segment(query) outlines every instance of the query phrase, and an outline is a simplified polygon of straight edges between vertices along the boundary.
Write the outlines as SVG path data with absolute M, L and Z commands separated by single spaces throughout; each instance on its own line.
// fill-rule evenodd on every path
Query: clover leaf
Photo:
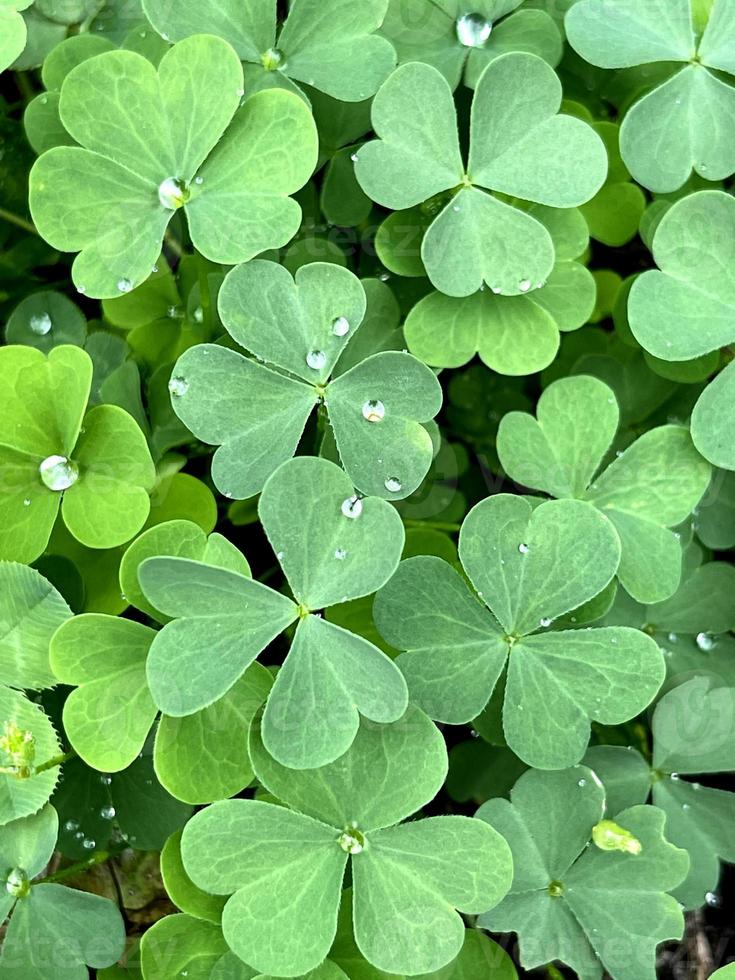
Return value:
M 227 943 L 241 958 L 263 973 L 297 975 L 313 969 L 326 957 L 335 936 L 342 884 L 348 857 L 352 855 L 354 937 L 360 952 L 379 970 L 415 973 L 439 969 L 460 953 L 465 931 L 455 908 L 471 913 L 494 905 L 507 890 L 512 870 L 507 845 L 490 827 L 467 817 L 435 817 L 399 824 L 435 795 L 446 773 L 446 751 L 440 734 L 421 711 L 412 707 L 401 721 L 382 727 L 363 722 L 351 748 L 340 760 L 316 771 L 293 773 L 270 758 L 255 729 L 251 738 L 251 754 L 259 779 L 285 803 L 285 807 L 248 799 L 219 803 L 196 815 L 183 832 L 182 847 L 184 866 L 196 885 L 213 894 L 232 895 L 223 911 L 222 926 Z M 257 886 L 265 874 L 269 880 L 268 890 Z
M 21 689 L 41 689 L 54 686 L 56 679 L 49 663 L 49 645 L 56 628 L 72 615 L 68 605 L 58 591 L 36 570 L 16 563 L 0 562 L 0 676 L 4 684 Z
M 83 62 L 71 71 L 62 85 L 59 110 L 63 124 L 80 147 L 54 147 L 38 158 L 31 175 L 30 207 L 37 226 L 45 238 L 60 250 L 80 252 L 71 271 L 77 288 L 91 296 L 108 299 L 128 292 L 148 278 L 159 256 L 165 231 L 176 210 L 184 209 L 193 243 L 210 260 L 231 264 L 247 260 L 265 249 L 284 246 L 299 229 L 301 210 L 289 196 L 305 184 L 316 163 L 317 142 L 315 125 L 305 104 L 291 92 L 275 91 L 260 92 L 238 109 L 242 92 L 242 69 L 234 50 L 219 38 L 199 35 L 176 44 L 162 59 L 158 71 L 142 56 L 130 51 L 112 51 Z M 92 88 L 100 94 L 92 101 L 87 96 Z
M 466 363 L 476 352 L 487 366 L 501 374 L 514 375 L 530 374 L 547 367 L 555 357 L 560 343 L 560 332 L 577 329 L 587 322 L 595 304 L 596 286 L 592 275 L 580 262 L 572 261 L 586 249 L 589 239 L 582 216 L 575 210 L 561 212 L 563 219 L 549 216 L 549 210 L 535 205 L 530 214 L 549 228 L 555 246 L 557 262 L 544 285 L 524 295 L 504 296 L 486 288 L 464 299 L 433 292 L 421 299 L 408 314 L 405 324 L 406 341 L 411 352 L 428 364 L 437 367 L 458 367 Z
M 61 293 L 49 290 L 45 290 L 29 295 L 15 307 L 8 318 L 5 330 L 5 337 L 8 344 L 26 344 L 37 348 L 46 353 L 53 347 L 63 344 L 83 346 L 86 340 L 87 330 L 86 320 L 79 307 Z
M 547 229 L 528 214 L 486 190 L 558 208 L 573 208 L 592 198 L 603 184 L 608 166 L 603 142 L 584 121 L 558 114 L 562 94 L 560 83 L 552 68 L 532 54 L 510 53 L 497 58 L 485 70 L 476 88 L 472 108 L 470 150 L 467 166 L 463 161 L 451 88 L 439 71 L 428 65 L 413 62 L 402 66 L 384 83 L 375 98 L 372 111 L 373 128 L 380 138 L 365 145 L 357 152 L 356 175 L 363 189 L 375 202 L 395 210 L 409 209 L 438 195 L 439 213 L 427 230 L 421 246 L 421 256 L 432 284 L 441 292 L 458 297 L 474 294 L 484 282 L 502 295 L 520 295 L 544 284 L 554 266 L 554 247 Z
M 541 769 L 558 769 L 580 761 L 589 739 L 590 720 L 616 725 L 636 715 L 650 702 L 664 679 L 663 656 L 652 639 L 640 631 L 624 628 L 547 631 L 554 620 L 599 594 L 616 572 L 621 550 L 611 521 L 582 501 L 544 502 L 534 508 L 523 498 L 500 493 L 481 502 L 467 515 L 460 533 L 459 557 L 477 598 L 456 570 L 439 558 L 417 557 L 405 561 L 377 597 L 373 616 L 384 639 L 404 652 L 397 661 L 407 680 L 411 699 L 435 719 L 456 725 L 469 721 L 483 710 L 505 670 L 503 729 L 509 746 L 524 762 Z
M 0 465 L 6 490 L 0 509 L 0 553 L 5 558 L 32 562 L 44 551 L 59 510 L 69 531 L 83 544 L 93 548 L 110 548 L 128 541 L 142 526 L 148 516 L 155 473 L 144 436 L 130 414 L 113 405 L 99 405 L 86 412 L 92 377 L 92 361 L 79 347 L 62 345 L 51 350 L 47 357 L 32 347 L 11 346 L 0 349 L 0 369 L 7 384 L 4 409 L 6 424 L 0 436 Z
M 144 933 L 141 943 L 141 965 L 145 976 L 188 977 L 192 980 L 208 980 L 216 976 L 217 965 L 228 952 L 228 947 L 217 925 L 186 914 L 177 914 L 163 917 Z M 243 972 L 242 977 L 255 977 L 255 972 Z M 240 973 L 224 975 L 235 977 L 240 980 Z
M 735 231 L 735 202 L 730 195 L 719 191 L 703 191 L 684 198 L 669 208 L 658 226 L 653 242 L 653 254 L 659 268 L 645 272 L 634 284 L 629 299 L 629 321 L 634 335 L 647 351 L 667 361 L 681 361 L 715 351 L 735 341 L 735 279 L 732 274 L 733 238 Z M 732 367 L 728 366 L 701 395 L 692 415 L 692 437 L 699 451 L 714 464 L 730 470 L 735 469 L 732 434 L 735 421 L 732 409 L 735 379 Z
M 371 97 L 395 65 L 395 53 L 390 43 L 374 33 L 383 21 L 388 0 L 363 0 L 358 4 L 345 0 L 293 0 L 284 23 L 278 32 L 275 0 L 220 0 L 184 6 L 163 0 L 144 0 L 144 9 L 153 26 L 167 39 L 179 40 L 193 34 L 213 34 L 228 40 L 244 63 L 248 92 L 279 85 L 301 92 L 295 82 L 305 83 L 341 101 L 358 102 Z
M 0 685 L 0 826 L 17 819 L 37 813 L 49 799 L 54 790 L 59 775 L 58 766 L 41 767 L 58 759 L 60 748 L 59 741 L 51 721 L 40 706 L 26 698 L 22 693 Z
M 315 611 L 374 592 L 390 577 L 397 565 L 403 542 L 402 524 L 393 507 L 378 498 L 356 498 L 349 480 L 335 464 L 315 458 L 297 458 L 281 466 L 265 485 L 259 505 L 260 518 L 294 594 L 295 603 L 269 587 L 237 573 L 178 558 L 149 558 L 141 564 L 138 574 L 143 593 L 156 609 L 173 618 L 153 640 L 147 663 L 147 678 L 154 700 L 164 713 L 182 719 L 220 700 L 264 648 L 291 624 L 298 623 L 291 648 L 267 701 L 263 733 L 269 750 L 281 761 L 296 768 L 312 768 L 335 760 L 351 746 L 362 715 L 383 723 L 398 719 L 406 709 L 406 687 L 399 670 L 379 649 L 365 639 L 315 615 Z
M 680 906 L 667 892 L 676 887 L 687 873 L 688 855 L 663 838 L 665 815 L 653 806 L 632 806 L 613 817 L 618 831 L 636 842 L 638 850 L 608 850 L 592 845 L 593 831 L 602 821 L 605 799 L 604 788 L 593 771 L 581 765 L 559 772 L 530 771 L 521 776 L 511 793 L 511 800 L 497 799 L 485 803 L 476 815 L 500 829 L 510 844 L 516 873 L 508 896 L 493 910 L 480 916 L 480 925 L 497 932 L 517 932 L 520 943 L 521 961 L 528 970 L 557 959 L 571 966 L 582 980 L 600 980 L 606 970 L 614 980 L 655 980 L 655 953 L 658 942 L 682 936 L 684 921 Z M 625 944 L 609 942 L 610 934 L 626 937 Z
M 0 956 L 0 975 L 33 977 L 39 980 L 59 980 L 59 964 L 63 963 L 63 980 L 88 980 L 87 967 L 101 968 L 109 966 L 119 958 L 125 946 L 125 929 L 120 912 L 111 901 L 85 891 L 74 890 L 52 882 L 34 881 L 51 859 L 58 833 L 58 817 L 53 807 L 47 806 L 35 816 L 16 821 L 4 828 L 0 851 L 0 863 L 3 887 L 0 902 L 0 920 L 11 914 Z
M 498 455 L 507 474 L 521 484 L 561 498 L 572 497 L 588 500 L 609 518 L 620 540 L 623 556 L 617 573 L 622 585 L 638 601 L 652 603 L 666 599 L 676 590 L 681 576 L 681 546 L 674 532 L 668 529 L 686 520 L 706 490 L 712 471 L 693 446 L 688 430 L 678 425 L 666 425 L 647 431 L 598 475 L 598 471 L 618 430 L 619 410 L 613 391 L 602 382 L 588 375 L 555 380 L 543 393 L 537 406 L 537 418 L 523 412 L 510 412 L 502 419 L 498 432 Z
M 22 52 L 26 44 L 27 32 L 25 21 L 19 12 L 32 5 L 33 0 L 4 0 L 0 5 L 0 71 L 3 71 L 11 65 Z
M 475 0 L 470 13 L 464 0 L 391 0 L 381 31 L 390 39 L 396 49 L 400 63 L 420 61 L 433 66 L 443 74 L 454 90 L 463 77 L 467 85 L 474 88 L 482 72 L 491 60 L 505 53 L 521 51 L 540 56 L 554 67 L 559 62 L 562 51 L 561 35 L 548 12 L 524 8 L 518 11 L 523 0 Z
M 346 346 L 359 329 L 366 311 L 365 291 L 359 280 L 349 271 L 328 263 L 314 263 L 301 267 L 293 278 L 281 265 L 257 259 L 228 273 L 218 300 L 221 318 L 234 340 L 255 354 L 258 361 L 216 345 L 199 345 L 186 351 L 177 361 L 171 386 L 173 408 L 187 427 L 204 442 L 221 445 L 213 459 L 213 480 L 227 497 L 246 498 L 260 491 L 278 465 L 293 456 L 307 421 L 317 404 L 325 407 L 345 469 L 359 491 L 391 499 L 407 497 L 418 487 L 428 470 L 433 454 L 430 436 L 420 423 L 430 420 L 441 407 L 441 389 L 433 373 L 409 354 L 392 351 L 373 354 L 330 382 L 329 377 Z
M 704 6 L 693 0 L 658 0 L 641 4 L 635 0 L 618 0 L 612 5 L 603 0 L 582 0 L 571 7 L 564 22 L 570 45 L 591 64 L 606 68 L 624 68 L 661 62 L 667 63 L 664 79 L 629 109 L 621 127 L 621 150 L 624 161 L 637 181 L 658 194 L 678 190 L 693 170 L 706 180 L 721 180 L 735 172 L 735 140 L 731 137 L 735 102 L 735 93 L 726 78 L 735 74 L 735 60 L 732 53 L 732 13 L 728 0 L 717 0 Z M 700 8 L 708 13 L 704 24 L 700 24 Z

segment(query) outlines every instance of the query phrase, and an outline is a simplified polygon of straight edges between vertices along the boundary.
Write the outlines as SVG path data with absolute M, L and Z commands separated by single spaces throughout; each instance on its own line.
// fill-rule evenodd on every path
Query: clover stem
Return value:
M 405 519 L 404 522 L 405 526 L 410 528 L 415 527 L 429 527 L 436 530 L 440 530 L 448 532 L 459 532 L 460 528 L 459 524 L 454 523 L 427 521 L 412 519 Z
M 35 775 L 40 773 L 61 765 L 65 762 L 77 756 L 77 752 L 72 749 L 67 752 L 57 755 L 46 762 L 36 767 L 35 768 Z
M 548 980 L 564 980 L 564 978 L 560 971 L 552 964 L 548 964 L 546 968 Z
M 122 849 L 115 851 L 100 851 L 96 853 L 91 857 L 71 865 L 68 867 L 36 882 L 31 882 L 32 885 L 44 883 L 56 883 L 84 872 L 97 865 L 104 863 L 110 858 L 121 852 Z
M 212 308 L 212 302 L 206 261 L 200 253 L 196 252 L 197 261 L 198 279 L 200 291 L 200 304 L 203 314 L 203 321 L 207 329 L 211 330 L 213 325 Z
M 4 220 L 35 235 L 40 235 L 33 223 L 22 217 L 0 207 L 0 219 Z
M 22 71 L 16 71 L 14 74 L 16 84 L 26 104 L 30 103 L 37 95 L 28 72 Z

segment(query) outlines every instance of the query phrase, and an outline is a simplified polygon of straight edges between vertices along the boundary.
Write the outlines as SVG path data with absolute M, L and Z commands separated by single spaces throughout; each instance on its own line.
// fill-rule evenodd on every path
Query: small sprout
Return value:
M 610 820 L 603 820 L 594 826 L 592 832 L 592 838 L 595 845 L 603 851 L 618 851 L 633 855 L 641 854 L 642 846 L 639 840 L 629 831 Z
M 4 725 L 4 733 L 0 737 L 0 751 L 5 757 L 2 768 L 7 773 L 14 775 L 22 780 L 28 778 L 33 774 L 36 752 L 35 738 L 31 732 L 20 728 L 15 721 L 6 721 Z

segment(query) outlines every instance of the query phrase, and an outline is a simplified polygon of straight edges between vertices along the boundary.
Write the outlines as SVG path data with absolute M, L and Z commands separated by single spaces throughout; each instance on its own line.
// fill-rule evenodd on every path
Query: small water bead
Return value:
M 35 315 L 30 318 L 29 325 L 31 332 L 39 336 L 45 336 L 51 331 L 53 324 L 51 317 L 47 312 L 39 315 Z
M 199 186 L 203 185 L 204 179 L 202 176 L 196 176 L 194 180 L 194 183 Z
M 355 495 L 353 495 L 345 500 L 341 506 L 341 511 L 344 516 L 350 519 L 355 519 L 359 518 L 363 510 L 363 506 L 362 499 Z
M 101 808 L 100 813 L 101 818 L 105 820 L 112 820 L 116 815 L 116 811 L 114 806 L 110 805 L 106 805 Z
M 691 807 L 689 803 L 683 803 L 681 809 L 685 812 L 690 811 Z
M 544 628 L 548 628 L 552 623 L 552 619 L 547 617 L 542 617 L 540 620 L 540 626 Z
M 276 556 L 277 560 L 280 561 L 285 557 L 285 552 L 283 551 L 277 551 Z
M 356 855 L 363 852 L 367 844 L 364 834 L 356 828 L 351 827 L 341 834 L 338 840 L 339 846 L 347 853 L 351 855 Z
M 578 787 L 582 788 L 586 786 L 587 782 L 585 778 L 580 778 L 577 783 Z
M 338 337 L 343 337 L 347 335 L 350 329 L 350 322 L 345 316 L 339 316 L 332 322 L 332 334 Z
M 384 485 L 387 490 L 392 493 L 399 493 L 402 489 L 402 484 L 400 480 L 396 477 L 389 477 L 384 481 Z
M 502 287 L 500 286 L 493 286 L 492 285 L 491 290 L 493 294 L 498 295 L 502 293 Z
M 158 192 L 159 200 L 162 206 L 168 210 L 177 210 L 183 206 L 189 198 L 190 193 L 186 182 L 182 178 L 172 177 L 168 177 L 159 185 Z
M 528 545 L 524 543 L 522 543 L 518 545 L 518 552 L 524 555 L 528 553 L 530 549 Z
M 282 51 L 277 48 L 271 47 L 261 55 L 261 62 L 264 68 L 268 71 L 282 70 L 286 67 L 285 58 Z
M 31 505 L 31 499 L 26 497 L 23 501 L 23 506 L 27 507 Z
M 673 644 L 678 642 L 678 636 L 676 633 L 670 632 L 667 637 L 668 641 Z
M 532 285 L 531 281 L 527 279 L 524 279 L 519 282 L 518 287 L 520 291 L 524 293 L 529 291 Z
M 347 551 L 342 548 L 337 548 L 334 553 L 334 558 L 338 560 L 344 560 L 347 555 Z
M 92 851 L 96 848 L 96 843 L 93 839 L 85 838 L 82 842 L 82 846 L 85 850 Z
M 178 376 L 171 378 L 168 384 L 169 393 L 173 396 L 178 397 L 185 395 L 189 387 L 189 383 L 185 378 Z
M 356 163 L 358 160 L 358 154 L 356 153 L 352 153 L 354 154 L 351 154 L 350 158 L 353 163 Z
M 385 407 L 381 400 L 367 400 L 362 407 L 362 414 L 364 419 L 369 422 L 374 423 L 382 421 L 385 416 Z
M 327 360 L 326 354 L 320 350 L 311 350 L 306 357 L 306 363 L 309 368 L 316 371 L 321 371 L 326 364 Z
M 131 280 L 127 278 L 121 278 L 117 284 L 117 288 L 119 292 L 125 294 L 131 292 L 133 288 L 133 285 Z
M 201 306 L 195 309 L 193 313 L 193 319 L 195 323 L 199 324 L 203 323 L 204 319 L 204 313 Z
M 712 650 L 716 644 L 716 639 L 706 632 L 699 632 L 696 637 L 696 646 L 702 651 L 707 652 Z
M 487 20 L 481 13 L 467 13 L 458 18 L 455 26 L 457 38 L 462 45 L 474 48 L 483 47 L 490 38 L 492 31 L 492 22 Z
M 73 819 L 68 819 L 64 824 L 64 830 L 70 833 L 75 832 L 79 827 L 79 822 Z
M 15 898 L 24 898 L 30 893 L 30 880 L 25 870 L 21 868 L 14 868 L 9 873 L 6 880 L 6 891 Z
M 112 776 L 108 774 L 102 774 L 99 778 L 99 782 L 103 785 L 107 786 L 111 785 L 112 781 Z
M 42 461 L 39 467 L 39 474 L 44 485 L 52 491 L 60 492 L 68 489 L 77 481 L 79 474 L 78 466 L 73 461 L 62 455 L 51 455 Z
M 720 899 L 718 895 L 712 891 L 708 891 L 705 895 L 705 903 L 710 907 L 714 908 L 719 907 L 720 903 Z
M 87 289 L 85 285 L 80 285 L 76 287 L 78 293 L 82 295 L 86 294 Z

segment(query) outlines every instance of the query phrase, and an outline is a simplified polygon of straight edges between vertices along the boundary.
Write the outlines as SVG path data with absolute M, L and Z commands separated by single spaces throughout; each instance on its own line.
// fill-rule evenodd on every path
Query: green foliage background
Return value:
M 138 0 L 0 0 L 0 705 L 0 980 L 246 980 L 293 976 L 318 980 L 512 980 L 521 976 L 632 980 L 674 977 L 678 950 L 696 949 L 691 975 L 728 978 L 728 933 L 712 938 L 732 911 L 735 803 L 727 781 L 735 765 L 735 401 L 735 6 L 731 0 Z

